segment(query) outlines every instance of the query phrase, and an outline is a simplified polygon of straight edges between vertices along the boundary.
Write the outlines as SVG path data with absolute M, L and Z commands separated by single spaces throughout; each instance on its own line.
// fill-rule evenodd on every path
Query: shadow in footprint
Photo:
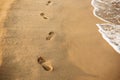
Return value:
M 53 2 L 49 0 L 46 5 L 48 6 L 49 5 Z
M 55 36 L 55 32 L 51 31 L 50 33 L 49 31 L 47 38 L 46 36 L 46 40 L 50 40 Z
M 41 65 L 47 61 L 42 57 L 40 56 L 37 61 L 39 61 L 37 62 Z
M 46 17 L 44 13 L 40 13 L 40 16 L 44 17 L 42 18 L 44 19 L 48 19 L 48 17 Z
M 53 71 L 53 67 L 52 66 L 45 63 L 41 65 L 45 71 Z
M 45 71 L 52 71 L 53 69 L 53 67 L 49 64 L 47 64 L 47 62 L 44 58 L 40 56 L 37 61 L 38 61 L 38 62 L 42 67 Z

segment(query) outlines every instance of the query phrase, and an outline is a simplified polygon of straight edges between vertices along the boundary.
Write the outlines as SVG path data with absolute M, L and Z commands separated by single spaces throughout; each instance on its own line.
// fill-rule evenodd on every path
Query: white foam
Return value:
M 114 49 L 120 54 L 120 46 L 116 45 L 115 45 L 111 39 L 107 37 L 109 36 L 104 32 L 103 33 L 102 28 L 99 23 L 98 25 L 97 23 L 97 25 L 99 29 L 99 31 L 102 35 L 102 36 L 113 48 Z M 120 45 L 120 43 L 118 43 L 119 45 Z M 113 41 L 116 42 L 118 41 Z
M 94 16 L 95 16 L 101 20 L 107 23 L 105 24 L 97 24 L 98 28 L 99 28 L 99 32 L 101 33 L 103 38 L 112 46 L 114 50 L 120 54 L 120 28 L 119 21 L 117 25 L 116 23 L 118 22 L 113 23 L 111 22 L 114 22 L 118 17 L 116 19 L 116 16 L 120 16 L 119 14 L 115 15 L 114 19 L 113 17 L 108 17 L 112 20 L 114 21 L 106 20 L 106 16 L 105 18 L 100 16 L 97 14 L 96 15 L 96 11 L 99 11 L 101 9 L 105 10 L 107 8 L 103 5 L 107 5 L 107 7 L 111 5 L 110 2 L 115 1 L 116 2 L 120 2 L 120 0 L 92 0 L 91 3 L 91 4 L 94 8 L 93 12 Z M 100 3 L 98 6 L 95 2 L 95 1 Z M 103 29 L 106 27 L 106 30 Z M 116 9 L 119 10 L 120 10 L 120 9 Z M 104 6 L 101 6 L 102 5 Z
M 91 4 L 94 8 L 93 12 L 94 16 L 105 22 L 109 22 L 108 23 L 110 22 L 96 15 L 95 11 L 99 10 L 95 5 L 94 1 L 96 0 L 92 0 L 91 3 Z

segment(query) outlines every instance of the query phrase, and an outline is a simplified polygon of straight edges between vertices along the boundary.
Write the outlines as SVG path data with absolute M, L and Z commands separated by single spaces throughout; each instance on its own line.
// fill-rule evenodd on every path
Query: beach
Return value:
M 1 42 L 0 51 L 0 59 L 1 64 L 0 69 L 0 80 L 120 80 L 120 71 L 119 69 L 120 65 L 119 60 L 120 62 L 120 56 L 102 37 L 100 33 L 99 35 L 98 29 L 96 25 L 98 23 L 104 23 L 93 15 L 93 8 L 91 4 L 91 0 L 50 0 L 52 1 L 44 0 L 1 0 L 0 5 L 1 6 L 0 11 L 1 15 L 0 16 L 1 27 L 0 28 L 0 38 Z

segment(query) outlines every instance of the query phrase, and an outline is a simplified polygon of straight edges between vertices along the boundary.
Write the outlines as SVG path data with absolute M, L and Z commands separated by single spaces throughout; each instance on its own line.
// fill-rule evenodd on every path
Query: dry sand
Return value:
M 106 41 L 104 41 L 99 33 L 97 28 L 95 24 L 98 23 L 103 23 L 95 17 L 92 12 L 93 9 L 91 5 L 91 0 L 52 0 L 49 3 L 48 0 L 17 0 L 10 6 L 13 1 L 7 0 L 0 0 L 1 11 L 2 15 L 0 15 L 1 19 L 1 26 L 4 20 L 4 26 L 0 30 L 0 34 L 2 31 L 1 44 L 1 60 L 2 62 L 0 70 L 0 80 L 120 80 L 120 71 L 119 69 L 120 65 L 119 60 L 120 62 L 120 55 L 115 52 L 109 45 Z M 53 68 L 52 71 L 45 71 L 50 69 L 48 68 Z M 38 59 L 41 55 L 40 61 Z M 4 18 L 7 13 L 6 19 Z

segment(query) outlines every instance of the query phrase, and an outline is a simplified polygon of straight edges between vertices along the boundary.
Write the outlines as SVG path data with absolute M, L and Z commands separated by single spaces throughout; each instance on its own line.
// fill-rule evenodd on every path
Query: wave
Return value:
M 91 4 L 94 8 L 93 12 L 94 16 L 95 16 L 105 22 L 107 23 L 101 24 L 97 24 L 98 28 L 99 28 L 99 32 L 101 33 L 103 37 L 115 50 L 116 51 L 119 53 L 120 53 L 120 0 L 92 0 L 91 3 Z

